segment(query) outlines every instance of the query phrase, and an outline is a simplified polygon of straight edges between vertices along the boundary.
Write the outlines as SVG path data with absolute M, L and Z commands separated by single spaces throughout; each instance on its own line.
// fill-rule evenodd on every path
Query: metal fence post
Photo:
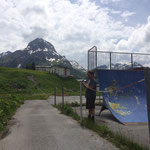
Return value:
M 56 105 L 56 86 L 54 89 L 54 105 Z
M 64 110 L 64 83 L 62 81 L 62 107 Z
M 82 125 L 82 81 L 80 81 L 80 125 Z
M 89 70 L 89 50 L 88 52 L 88 72 Z
M 110 71 L 111 69 L 111 51 L 110 53 Z
M 149 140 L 150 140 L 150 73 L 149 70 L 145 70 L 144 73 L 145 74 L 146 97 L 147 97 L 147 112 L 148 112 L 148 123 L 149 123 Z M 150 148 L 150 144 L 149 144 L 149 148 Z M 150 143 L 150 142 L 149 143 Z
M 96 70 L 97 68 L 97 47 L 95 47 L 96 55 Z
M 131 68 L 135 67 L 133 65 L 133 53 L 131 53 Z

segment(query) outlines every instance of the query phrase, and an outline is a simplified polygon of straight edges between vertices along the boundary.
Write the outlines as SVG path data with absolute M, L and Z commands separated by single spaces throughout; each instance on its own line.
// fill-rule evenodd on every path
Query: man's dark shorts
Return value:
M 94 94 L 93 96 L 87 97 L 86 100 L 86 109 L 94 109 L 95 107 L 95 102 L 96 96 Z

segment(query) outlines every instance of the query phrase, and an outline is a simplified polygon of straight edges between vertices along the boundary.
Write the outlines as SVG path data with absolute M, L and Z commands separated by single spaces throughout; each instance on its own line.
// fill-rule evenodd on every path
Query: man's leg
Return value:
M 95 109 L 89 109 L 89 113 L 88 118 L 93 120 L 94 122 L 95 118 Z
M 95 121 L 95 109 L 91 109 L 92 120 Z
M 88 118 L 91 118 L 92 116 L 92 110 L 91 109 L 87 110 L 89 111 Z
M 91 110 L 92 120 L 95 121 L 95 102 L 96 96 L 93 96 L 91 100 L 92 103 L 91 104 L 92 109 Z
M 90 120 L 91 116 L 91 112 L 89 108 L 89 98 L 87 96 L 86 101 L 86 109 L 88 109 L 88 117 Z
M 91 112 L 92 116 L 95 116 L 95 109 L 92 109 Z
M 88 118 L 91 118 L 94 122 L 95 118 L 95 97 L 96 96 L 87 98 L 86 103 L 86 107 L 88 108 L 88 112 L 89 112 Z

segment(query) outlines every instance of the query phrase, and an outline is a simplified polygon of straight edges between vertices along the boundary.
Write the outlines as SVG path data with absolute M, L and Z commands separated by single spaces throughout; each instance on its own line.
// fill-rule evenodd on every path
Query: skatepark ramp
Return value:
M 144 73 L 143 71 L 115 70 L 100 70 L 96 69 L 98 79 L 100 86 L 100 90 L 104 92 L 102 92 L 104 99 L 105 103 L 115 118 L 120 122 L 124 124 L 141 123 L 146 123 L 148 122 L 147 109 L 147 105 L 146 94 L 144 77 Z

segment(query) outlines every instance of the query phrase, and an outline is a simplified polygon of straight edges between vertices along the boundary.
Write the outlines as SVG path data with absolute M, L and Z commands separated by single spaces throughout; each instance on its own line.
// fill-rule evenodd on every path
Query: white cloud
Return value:
M 135 15 L 135 12 L 125 11 L 121 14 L 121 18 L 122 17 L 126 20 L 124 21 L 128 21 L 128 17 Z
M 126 17 L 127 17 L 131 16 L 135 14 L 135 12 L 124 11 L 121 15 L 121 16 L 125 18 Z
M 101 3 L 106 4 L 111 3 L 114 2 L 112 3 L 116 2 L 120 2 L 122 0 L 100 0 Z
M 139 34 L 139 42 L 133 40 L 138 36 L 134 35 L 138 29 L 134 31 L 134 28 L 126 26 L 121 22 L 115 20 L 108 14 L 111 10 L 107 8 L 103 8 L 88 0 L 78 0 L 77 3 L 72 4 L 69 0 L 63 0 L 59 1 L 53 0 L 43 0 L 45 1 L 37 0 L 16 0 L 10 1 L 0 0 L 0 28 L 4 30 L 0 30 L 0 52 L 8 51 L 9 50 L 14 51 L 17 49 L 21 49 L 25 48 L 28 43 L 38 37 L 46 39 L 54 45 L 56 50 L 62 55 L 64 55 L 69 59 L 75 59 L 83 65 L 86 66 L 87 64 L 87 50 L 93 46 L 93 45 L 97 45 L 100 50 L 112 50 L 119 49 L 123 50 L 128 48 L 132 48 L 137 42 L 140 46 L 140 41 L 142 37 Z M 145 29 L 146 34 L 142 36 L 145 37 L 145 41 L 149 41 L 149 31 Z M 125 17 L 133 15 L 133 12 L 127 13 L 123 15 Z M 147 28 L 140 26 L 139 29 L 143 35 L 143 28 Z M 127 40 L 122 40 L 115 46 L 120 39 L 129 39 Z M 111 0 L 111 2 L 117 2 L 120 0 Z M 120 13 L 119 11 L 115 12 L 115 11 L 111 13 Z M 133 36 L 129 37 L 132 33 L 133 31 Z M 135 42 L 129 45 L 133 41 Z
M 112 0 L 112 2 L 120 2 L 122 0 Z
M 111 10 L 109 11 L 113 14 L 120 14 L 121 12 L 122 11 L 115 10 Z
M 117 44 L 116 48 L 117 50 L 121 50 L 135 52 L 145 52 L 150 53 L 150 17 L 148 17 L 148 19 L 147 24 L 143 25 L 139 26 L 141 27 L 138 26 L 126 40 L 119 40 L 121 41 Z

